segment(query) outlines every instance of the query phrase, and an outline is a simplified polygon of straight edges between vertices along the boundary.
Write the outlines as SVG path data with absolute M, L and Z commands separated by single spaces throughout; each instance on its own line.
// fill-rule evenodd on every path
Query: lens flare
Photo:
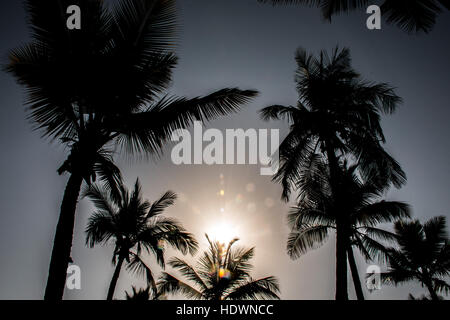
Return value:
M 231 277 L 231 272 L 229 270 L 222 268 L 220 268 L 219 273 L 220 280 L 221 279 L 225 279 L 229 280 Z

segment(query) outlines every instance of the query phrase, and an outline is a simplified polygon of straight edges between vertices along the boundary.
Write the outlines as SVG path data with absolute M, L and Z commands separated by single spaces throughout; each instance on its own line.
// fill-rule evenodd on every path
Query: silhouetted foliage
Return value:
M 359 250 L 367 261 L 380 260 L 386 260 L 386 251 L 384 241 L 392 242 L 396 239 L 395 235 L 388 231 L 377 228 L 378 224 L 396 221 L 402 218 L 410 217 L 409 206 L 402 202 L 381 200 L 386 186 L 380 185 L 376 176 L 371 176 L 367 181 L 361 181 L 356 166 L 348 167 L 345 162 L 341 164 L 338 183 L 340 189 L 339 198 L 333 196 L 330 185 L 331 179 L 328 168 L 320 161 L 320 157 L 315 157 L 308 168 L 304 168 L 301 173 L 298 206 L 292 208 L 287 220 L 291 228 L 287 246 L 288 253 L 292 259 L 298 258 L 309 250 L 322 245 L 328 238 L 330 231 L 336 231 L 338 218 L 343 219 L 348 246 L 347 251 L 357 294 L 359 299 L 363 299 L 363 294 L 353 255 L 353 247 Z
M 427 33 L 432 30 L 436 22 L 437 16 L 445 9 L 450 10 L 450 0 L 385 0 L 382 4 L 380 9 L 382 14 L 388 23 L 394 24 L 401 29 L 409 33 L 416 32 L 423 32 Z M 257 0 L 263 3 L 272 3 L 273 5 L 282 4 L 302 4 L 321 8 L 322 14 L 324 18 L 330 21 L 334 15 L 358 9 L 364 10 L 373 3 L 368 0 Z
M 384 283 L 396 285 L 411 281 L 417 281 L 428 289 L 430 296 L 432 300 L 439 300 L 438 292 L 447 295 L 450 291 L 450 286 L 445 280 L 450 274 L 450 247 L 445 216 L 438 216 L 430 219 L 422 225 L 418 220 L 410 221 L 400 221 L 395 224 L 395 232 L 397 239 L 398 248 L 389 248 L 387 252 L 388 262 L 388 268 L 387 272 L 381 274 L 381 278 Z
M 44 137 L 59 141 L 70 151 L 67 159 L 58 170 L 58 174 L 69 173 L 70 177 L 65 191 L 55 237 L 45 297 L 47 299 L 62 299 L 66 274 L 71 249 L 76 205 L 83 180 L 88 184 L 99 179 L 114 193 L 116 184 L 120 183 L 120 172 L 113 162 L 113 155 L 117 152 L 125 152 L 132 156 L 139 154 L 150 155 L 160 155 L 173 130 L 190 126 L 194 120 L 206 121 L 238 111 L 242 105 L 250 101 L 256 95 L 256 91 L 243 91 L 236 88 L 222 89 L 205 96 L 191 99 L 171 96 L 167 93 L 177 61 L 174 51 L 176 42 L 176 8 L 174 0 L 121 0 L 111 9 L 107 9 L 101 0 L 76 0 L 82 11 L 82 30 L 68 30 L 66 26 L 66 8 L 75 2 L 71 0 L 26 0 L 26 8 L 31 38 L 30 43 L 10 51 L 10 62 L 6 69 L 26 88 L 29 117 L 35 128 L 42 132 Z
M 186 262 L 178 258 L 173 258 L 169 263 L 170 266 L 179 271 L 186 281 L 183 281 L 168 273 L 164 272 L 158 284 L 158 288 L 161 294 L 175 294 L 179 293 L 183 295 L 187 298 L 209 300 L 245 300 L 268 299 L 279 299 L 278 295 L 279 289 L 277 280 L 273 277 L 267 277 L 255 280 L 251 277 L 250 272 L 253 267 L 249 261 L 254 257 L 254 248 L 236 248 L 232 246 L 239 240 L 234 238 L 227 246 L 218 242 L 212 242 L 207 235 L 206 237 L 209 243 L 209 249 L 202 254 L 198 261 L 197 267 L 193 267 Z
M 119 188 L 119 198 L 94 184 L 86 190 L 85 195 L 93 201 L 96 210 L 89 219 L 88 225 L 86 229 L 86 243 L 91 247 L 97 244 L 105 245 L 112 239 L 115 243 L 113 262 L 116 267 L 108 292 L 107 300 L 112 300 L 115 288 L 123 262 L 126 262 L 129 271 L 145 276 L 148 284 L 152 287 L 154 296 L 157 294 L 155 279 L 151 270 L 142 259 L 142 253 L 153 254 L 161 267 L 165 268 L 164 249 L 164 243 L 169 245 L 185 254 L 195 254 L 198 244 L 193 235 L 189 233 L 175 220 L 171 218 L 162 217 L 163 211 L 173 204 L 176 198 L 175 193 L 168 191 L 159 199 L 152 203 L 143 200 L 139 180 L 137 180 L 133 190 L 130 194 L 122 184 Z
M 350 51 L 345 48 L 340 51 L 337 47 L 330 56 L 322 50 L 317 58 L 300 48 L 295 55 L 298 65 L 296 80 L 299 100 L 296 106 L 272 105 L 261 110 L 261 115 L 264 120 L 287 120 L 290 125 L 290 132 L 280 146 L 280 168 L 273 179 L 283 185 L 283 200 L 288 200 L 292 190 L 298 188 L 299 170 L 307 165 L 316 152 L 320 152 L 328 157 L 328 161 L 334 160 L 333 154 L 342 155 L 352 155 L 359 164 L 363 175 L 376 174 L 399 188 L 407 181 L 405 174 L 397 162 L 385 152 L 380 143 L 385 141 L 380 122 L 380 113 L 393 113 L 402 99 L 395 94 L 393 88 L 384 83 L 373 83 L 362 79 L 351 66 Z
M 138 290 L 133 286 L 132 288 L 132 292 L 131 293 L 125 292 L 126 296 L 126 300 L 133 301 L 140 301 L 157 300 L 161 300 L 165 297 L 162 297 L 159 293 L 155 293 L 152 289 L 151 287 L 143 288 L 142 288 Z
M 302 188 L 302 172 L 312 170 L 311 165 L 318 157 L 327 164 L 330 176 L 330 191 L 335 199 L 345 199 L 339 193 L 344 190 L 339 186 L 339 158 L 352 158 L 358 165 L 359 171 L 364 180 L 373 175 L 377 177 L 379 185 L 387 188 L 391 183 L 398 188 L 406 182 L 406 176 L 398 163 L 383 149 L 382 144 L 385 140 L 380 123 L 380 113 L 393 113 L 401 100 L 392 87 L 384 83 L 373 83 L 365 80 L 352 68 L 349 49 L 340 50 L 336 48 L 330 57 L 324 50 L 316 57 L 309 54 L 303 49 L 299 49 L 296 54 L 298 67 L 296 75 L 297 90 L 300 96 L 296 106 L 272 105 L 261 110 L 261 115 L 264 120 L 288 120 L 290 127 L 290 132 L 280 145 L 280 168 L 272 179 L 283 186 L 282 198 L 288 201 L 292 192 Z M 337 214 L 336 298 L 347 299 L 347 240 L 345 215 L 341 213 L 342 218 Z

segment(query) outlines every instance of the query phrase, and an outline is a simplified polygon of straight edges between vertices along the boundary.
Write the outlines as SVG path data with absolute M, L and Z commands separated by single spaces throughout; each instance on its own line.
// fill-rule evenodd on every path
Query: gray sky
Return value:
M 449 46 L 450 13 L 441 15 L 432 33 L 427 35 L 408 35 L 383 23 L 381 31 L 368 31 L 365 26 L 366 15 L 363 11 L 335 18 L 332 25 L 323 21 L 318 10 L 301 6 L 281 7 L 260 4 L 253 0 L 187 0 L 178 2 L 182 29 L 177 52 L 180 58 L 171 92 L 180 95 L 197 96 L 228 86 L 260 90 L 260 96 L 241 113 L 212 122 L 207 126 L 217 128 L 279 128 L 286 133 L 286 123 L 263 123 L 256 112 L 269 104 L 295 104 L 297 96 L 293 79 L 295 70 L 294 51 L 300 46 L 314 52 L 339 45 L 351 47 L 354 68 L 369 80 L 387 82 L 398 88 L 397 92 L 405 102 L 394 116 L 382 120 L 388 142 L 387 148 L 402 165 L 408 176 L 408 183 L 404 188 L 390 192 L 388 198 L 409 202 L 413 206 L 414 216 L 423 220 L 436 215 L 449 215 L 449 137 Z M 330 238 L 325 246 L 309 253 L 297 261 L 291 261 L 284 250 L 288 232 L 285 221 L 288 206 L 279 201 L 281 188 L 259 173 L 259 166 L 232 165 L 214 166 L 175 166 L 170 162 L 170 145 L 165 156 L 156 162 L 146 163 L 119 159 L 118 163 L 129 185 L 139 176 L 146 198 L 153 200 L 170 188 L 183 196 L 176 205 L 168 210 L 167 215 L 176 217 L 204 243 L 203 234 L 223 222 L 229 224 L 241 239 L 241 245 L 256 246 L 255 276 L 273 275 L 279 278 L 283 299 L 332 299 L 334 295 L 334 239 Z M 56 222 L 67 176 L 58 176 L 56 170 L 65 158 L 64 150 L 41 139 L 38 133 L 32 132 L 25 118 L 23 91 L 8 74 L 0 72 L 0 144 L 2 148 L 0 159 L 0 299 L 40 299 L 43 295 Z M 82 272 L 82 291 L 66 291 L 65 297 L 73 299 L 104 299 L 113 270 L 111 265 L 112 247 L 89 249 L 84 245 L 84 228 L 92 208 L 87 200 L 82 200 L 78 207 L 72 257 Z M 2 63 L 6 62 L 7 50 L 24 43 L 28 38 L 21 1 L 5 0 L 0 3 L 0 53 Z M 408 293 L 423 294 L 424 290 L 412 284 L 397 288 L 384 287 L 379 291 L 366 295 L 368 299 L 405 299 Z M 123 271 L 116 293 L 118 299 L 133 285 L 143 283 Z M 359 259 L 360 272 L 364 273 L 366 265 Z M 225 192 L 224 198 L 216 195 L 222 188 Z M 349 278 L 350 295 L 355 295 Z M 242 202 L 236 202 L 237 194 L 241 196 Z M 148 262 L 158 270 L 151 258 Z M 220 184 L 222 173 L 224 185 Z

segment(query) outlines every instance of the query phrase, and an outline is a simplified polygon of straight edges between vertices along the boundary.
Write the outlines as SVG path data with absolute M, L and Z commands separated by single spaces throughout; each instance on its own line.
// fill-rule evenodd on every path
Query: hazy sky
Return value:
M 427 35 L 408 35 L 383 23 L 381 31 L 368 31 L 365 26 L 366 14 L 362 11 L 336 18 L 331 25 L 323 21 L 318 10 L 301 6 L 281 7 L 260 4 L 255 0 L 187 0 L 178 2 L 181 25 L 180 43 L 177 52 L 180 58 L 171 92 L 189 97 L 206 94 L 214 90 L 229 86 L 260 90 L 260 96 L 241 113 L 212 122 L 206 126 L 217 128 L 279 128 L 286 133 L 286 123 L 263 123 L 256 112 L 269 104 L 295 104 L 297 97 L 293 80 L 295 70 L 294 51 L 300 46 L 314 52 L 339 45 L 351 47 L 354 68 L 369 80 L 387 82 L 398 88 L 397 92 L 405 102 L 394 116 L 382 120 L 388 143 L 387 148 L 402 165 L 408 176 L 408 183 L 403 189 L 390 192 L 388 198 L 409 202 L 413 206 L 414 216 L 424 220 L 434 215 L 450 215 L 449 130 L 449 49 L 450 13 L 441 15 L 433 32 Z M 279 278 L 283 299 L 332 299 L 334 295 L 334 238 L 321 248 L 311 252 L 296 261 L 291 261 L 285 251 L 288 230 L 285 219 L 288 207 L 280 201 L 281 188 L 259 173 L 259 166 L 232 165 L 214 166 L 174 166 L 170 160 L 170 145 L 163 159 L 151 163 L 117 160 L 129 186 L 139 175 L 146 198 L 153 200 L 170 188 L 181 195 L 175 206 L 167 210 L 167 215 L 176 217 L 205 244 L 203 235 L 224 223 L 228 224 L 241 239 L 241 245 L 256 246 L 255 276 L 273 275 Z M 8 74 L 0 72 L 0 169 L 0 299 L 39 299 L 43 296 L 57 217 L 67 176 L 58 176 L 56 170 L 65 158 L 64 150 L 41 139 L 38 133 L 32 132 L 25 118 L 23 91 Z M 78 207 L 72 258 L 82 271 L 82 291 L 66 291 L 65 298 L 80 299 L 104 299 L 113 270 L 111 263 L 113 247 L 89 249 L 84 244 L 84 229 L 92 207 L 87 200 L 82 200 Z M 1 63 L 7 62 L 7 50 L 24 43 L 28 38 L 21 1 L 3 0 L 0 5 Z M 386 287 L 372 294 L 366 293 L 368 299 L 405 299 L 408 293 L 421 294 L 425 290 L 413 285 L 396 288 Z M 123 271 L 115 295 L 121 299 L 124 290 L 131 290 L 130 282 L 138 285 L 143 283 Z M 366 264 L 359 259 L 360 273 L 365 271 Z M 354 297 L 353 287 L 349 276 L 350 295 Z M 222 198 L 216 194 L 222 189 L 226 192 Z M 158 267 L 149 259 L 149 263 L 158 271 Z

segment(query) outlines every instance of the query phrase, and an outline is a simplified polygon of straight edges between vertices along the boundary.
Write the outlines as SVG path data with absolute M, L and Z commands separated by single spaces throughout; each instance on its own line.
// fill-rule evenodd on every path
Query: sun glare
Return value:
M 233 239 L 239 236 L 237 228 L 226 221 L 218 221 L 207 230 L 207 233 L 211 239 L 211 240 L 215 241 L 219 241 L 220 243 L 227 244 Z

